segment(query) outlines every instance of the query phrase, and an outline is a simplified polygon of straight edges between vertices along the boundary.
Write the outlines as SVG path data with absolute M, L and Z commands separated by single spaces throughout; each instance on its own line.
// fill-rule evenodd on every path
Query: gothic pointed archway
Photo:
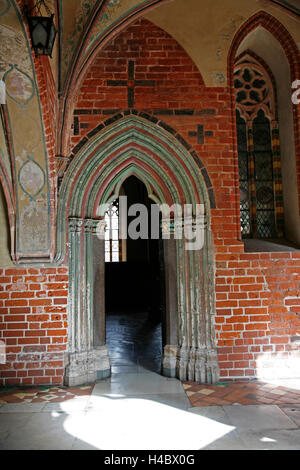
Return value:
M 59 226 L 57 262 L 68 256 L 70 271 L 69 340 L 69 361 L 65 376 L 66 383 L 70 385 L 83 383 L 110 376 L 110 361 L 105 339 L 104 262 L 104 240 L 99 238 L 99 224 L 103 215 L 99 210 L 99 206 L 112 201 L 117 197 L 122 182 L 130 175 L 135 175 L 145 184 L 150 198 L 159 204 L 190 204 L 195 208 L 197 203 L 204 206 L 204 247 L 200 250 L 186 251 L 184 240 L 171 237 L 165 240 L 166 290 L 166 340 L 164 347 L 162 368 L 164 375 L 181 379 L 207 383 L 215 382 L 218 378 L 218 372 L 214 325 L 214 276 L 211 233 L 210 228 L 210 199 L 203 175 L 199 168 L 199 162 L 172 133 L 150 121 L 132 113 L 120 116 L 90 133 L 90 139 L 84 142 L 69 166 L 61 185 L 58 213 Z M 98 294 L 96 303 L 94 295 L 96 290 Z M 99 301 L 99 292 L 104 293 Z M 68 251 L 64 251 L 67 243 Z

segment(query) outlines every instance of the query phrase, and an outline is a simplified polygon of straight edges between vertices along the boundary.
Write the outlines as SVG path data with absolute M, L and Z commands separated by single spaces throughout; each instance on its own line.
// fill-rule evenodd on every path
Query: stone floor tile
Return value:
M 254 431 L 273 429 L 294 429 L 298 427 L 294 423 L 277 405 L 249 405 L 247 406 L 224 406 L 225 411 L 229 417 L 232 425 L 242 430 L 256 430 Z
M 251 431 L 240 430 L 236 431 L 239 438 L 248 450 L 299 450 L 300 446 L 300 429 L 283 429 L 279 430 L 273 429 L 271 430 L 257 431 L 253 430 Z
M 215 440 L 211 443 L 202 449 L 203 450 L 247 450 L 247 448 L 245 444 L 238 434 L 235 430 L 233 430 L 218 439 Z
M 11 422 L 9 425 L 8 436 L 0 445 L 2 449 L 11 450 L 70 450 L 75 437 L 66 431 L 64 427 L 67 415 L 63 413 L 62 414 L 56 413 L 31 413 L 33 414 L 28 414 L 29 418 L 25 425 L 16 429 Z
M 64 401 L 56 402 L 46 403 L 42 410 L 44 412 L 48 412 L 55 411 L 69 413 L 75 411 L 83 411 L 87 409 L 89 402 L 89 398 L 80 399 L 76 398 L 78 399 L 73 399 Z
M 201 407 L 188 408 L 188 412 L 195 414 L 214 420 L 223 424 L 231 425 L 230 419 L 229 418 L 223 407 L 224 406 L 208 406 L 204 407 L 205 406 Z
M 300 427 L 300 404 L 290 405 L 285 405 L 285 404 L 279 406 L 282 412 L 284 412 L 296 425 Z M 300 442 L 299 444 L 299 450 L 300 448 Z
M 44 407 L 46 403 L 44 401 L 41 403 L 24 403 L 26 402 L 12 404 L 14 403 L 8 403 L 1 407 L 0 409 L 0 413 L 37 413 L 41 411 Z

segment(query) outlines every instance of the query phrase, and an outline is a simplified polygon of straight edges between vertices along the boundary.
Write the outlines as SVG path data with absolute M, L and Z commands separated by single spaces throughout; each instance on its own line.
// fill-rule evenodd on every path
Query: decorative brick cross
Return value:
M 134 106 L 134 91 L 136 86 L 145 86 L 154 87 L 155 85 L 155 81 L 153 80 L 136 80 L 135 77 L 135 65 L 134 61 L 130 60 L 128 63 L 128 80 L 108 80 L 107 83 L 108 86 L 127 86 L 128 88 L 128 108 L 133 108 Z
M 197 137 L 197 142 L 200 144 L 204 144 L 205 136 L 213 136 L 213 132 L 211 131 L 205 131 L 204 133 L 204 126 L 202 125 L 198 125 L 197 127 L 197 131 L 193 131 L 189 132 L 189 136 L 192 137 Z

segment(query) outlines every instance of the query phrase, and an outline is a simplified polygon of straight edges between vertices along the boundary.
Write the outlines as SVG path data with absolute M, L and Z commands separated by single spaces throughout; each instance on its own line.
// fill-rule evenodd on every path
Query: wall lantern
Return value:
M 52 52 L 57 32 L 54 22 L 54 14 L 52 14 L 44 0 L 38 0 L 32 9 L 26 9 L 26 14 L 33 48 L 35 52 L 36 57 L 39 56 L 44 55 L 52 57 Z M 43 16 L 41 11 L 43 5 L 46 11 L 49 16 Z M 33 9 L 37 10 L 36 11 L 36 16 L 32 16 Z

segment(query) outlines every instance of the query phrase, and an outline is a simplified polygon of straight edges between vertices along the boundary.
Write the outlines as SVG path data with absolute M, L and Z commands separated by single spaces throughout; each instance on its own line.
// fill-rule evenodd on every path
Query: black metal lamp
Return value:
M 27 9 L 26 14 L 33 48 L 35 52 L 36 57 L 39 56 L 44 55 L 52 57 L 52 52 L 57 32 L 54 22 L 54 14 L 52 14 L 45 2 L 45 0 L 38 0 L 37 2 L 31 10 Z M 46 11 L 50 16 L 43 16 L 41 10 L 42 6 L 44 6 Z M 32 10 L 36 8 L 37 16 L 32 16 Z

